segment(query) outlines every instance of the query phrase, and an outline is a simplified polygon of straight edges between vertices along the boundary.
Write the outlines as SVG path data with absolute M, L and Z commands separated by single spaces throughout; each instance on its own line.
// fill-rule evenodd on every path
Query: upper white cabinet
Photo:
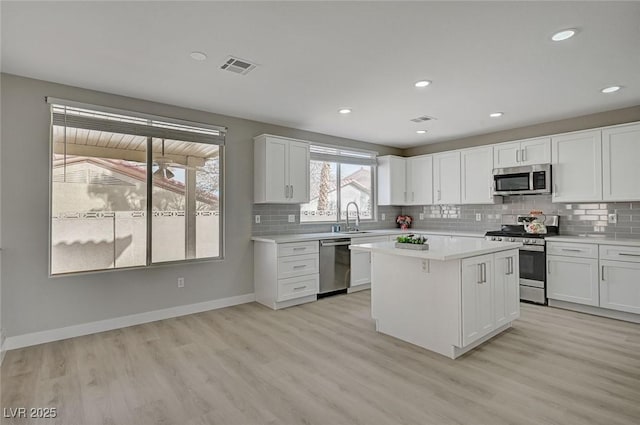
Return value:
M 548 136 L 542 138 L 538 138 L 498 144 L 493 146 L 494 151 L 493 168 L 502 168 L 540 164 L 551 163 L 551 140 Z
M 309 178 L 310 148 L 308 143 L 292 139 L 269 135 L 261 135 L 254 138 L 254 203 L 291 203 L 296 204 L 309 202 Z
M 493 157 L 494 151 L 492 146 L 461 150 L 461 204 L 485 204 L 494 203 L 494 198 L 492 194 L 492 178 Z
M 552 137 L 552 169 L 553 189 L 552 202 L 597 201 L 602 200 L 602 130 L 593 130 L 562 135 Z
M 460 151 L 453 151 L 433 155 L 433 172 L 434 204 L 459 204 L 461 200 L 461 178 L 460 155 Z
M 378 177 L 378 205 L 404 205 L 406 201 L 406 160 L 402 157 L 389 155 L 378 157 L 377 161 L 378 165 L 377 169 Z
M 627 201 L 640 199 L 640 124 L 624 125 L 602 130 L 602 172 L 603 178 L 602 185 L 603 189 L 602 198 L 607 201 Z
M 433 203 L 433 157 L 430 155 L 424 155 L 422 156 L 411 157 L 406 159 L 406 200 L 405 205 L 428 205 Z

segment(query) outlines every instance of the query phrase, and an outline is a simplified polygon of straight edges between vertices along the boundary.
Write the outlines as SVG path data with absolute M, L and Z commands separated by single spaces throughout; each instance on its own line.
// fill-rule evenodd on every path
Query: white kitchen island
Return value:
M 419 251 L 395 248 L 394 242 L 387 242 L 352 245 L 351 250 L 370 252 L 372 272 L 371 295 L 371 310 L 377 331 L 387 334 L 454 359 L 510 327 L 512 321 L 519 317 L 519 277 L 518 249 L 521 243 L 495 242 L 474 238 L 441 236 L 429 238 L 429 251 Z

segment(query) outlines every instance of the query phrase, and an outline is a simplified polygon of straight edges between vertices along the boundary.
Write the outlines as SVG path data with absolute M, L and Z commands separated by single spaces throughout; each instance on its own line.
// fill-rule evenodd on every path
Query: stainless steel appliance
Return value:
M 524 243 L 519 252 L 520 276 L 520 300 L 541 304 L 547 304 L 546 289 L 546 244 L 544 237 L 558 234 L 558 216 L 546 216 L 544 222 L 547 233 L 543 234 L 527 233 L 524 225 L 530 220 L 532 216 L 517 216 L 516 224 L 503 224 L 500 231 L 488 231 L 485 235 L 486 240 L 517 242 Z
M 345 292 L 349 286 L 350 280 L 350 255 L 349 246 L 351 243 L 351 238 L 338 238 L 340 239 L 320 240 L 320 247 L 319 296 L 325 296 L 331 294 Z
M 536 165 L 493 169 L 493 195 L 509 195 L 540 194 L 551 193 L 551 164 Z

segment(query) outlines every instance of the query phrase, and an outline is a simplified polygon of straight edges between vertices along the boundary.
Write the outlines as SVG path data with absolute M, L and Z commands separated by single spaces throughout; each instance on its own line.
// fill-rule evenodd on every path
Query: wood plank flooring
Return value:
M 219 424 L 434 424 L 498 425 L 503 424 L 613 425 L 640 424 L 640 325 L 522 303 L 522 317 L 511 329 L 455 361 L 375 332 L 370 315 L 370 296 L 368 291 L 322 299 L 317 302 L 275 312 L 254 303 L 11 351 L 2 365 L 1 407 L 57 407 L 57 419 L 1 419 L 3 424 L 61 424 L 65 425 L 134 424 L 169 424 L 192 425 Z

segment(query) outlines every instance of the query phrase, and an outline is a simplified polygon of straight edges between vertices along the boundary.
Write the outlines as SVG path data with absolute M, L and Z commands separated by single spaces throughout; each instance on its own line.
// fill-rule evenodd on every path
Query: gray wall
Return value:
M 8 337 L 18 335 L 166 308 L 245 294 L 253 292 L 252 249 L 253 145 L 252 138 L 262 132 L 377 151 L 381 154 L 400 154 L 396 149 L 209 113 L 98 92 L 10 75 L 2 74 L 1 136 L 2 140 L 1 178 L 2 182 L 1 245 L 3 250 L 2 273 L 2 323 Z M 50 96 L 94 104 L 226 126 L 228 130 L 226 154 L 226 257 L 224 261 L 124 271 L 115 271 L 69 277 L 48 278 L 49 109 L 44 96 Z M 185 277 L 185 288 L 177 289 L 176 280 L 180 276 Z
M 410 148 L 403 150 L 403 156 L 413 156 L 491 144 L 562 133 L 631 122 L 640 121 L 640 105 L 632 107 L 598 113 L 567 119 L 544 123 L 464 138 Z

